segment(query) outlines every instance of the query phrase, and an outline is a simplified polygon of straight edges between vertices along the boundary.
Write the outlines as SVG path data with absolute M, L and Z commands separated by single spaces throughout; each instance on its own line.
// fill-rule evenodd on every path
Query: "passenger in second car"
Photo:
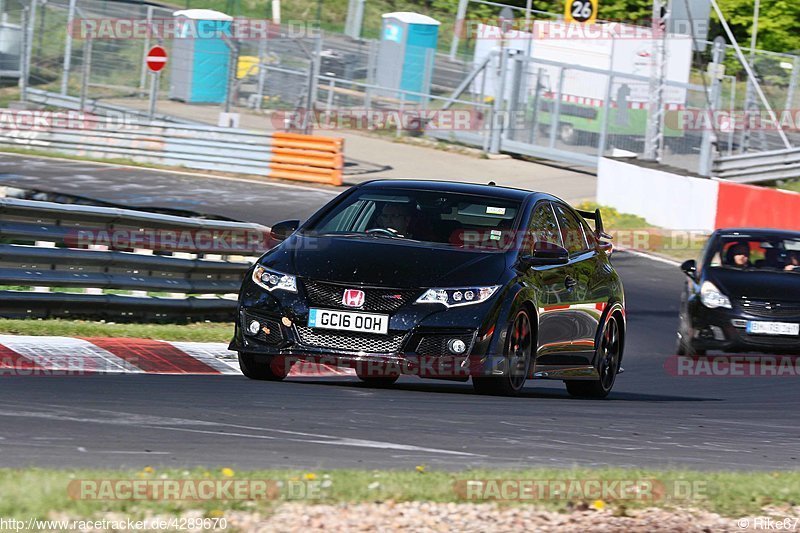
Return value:
M 789 271 L 796 271 L 800 272 L 800 252 L 796 251 L 789 251 L 788 254 L 788 264 L 784 268 L 784 270 Z

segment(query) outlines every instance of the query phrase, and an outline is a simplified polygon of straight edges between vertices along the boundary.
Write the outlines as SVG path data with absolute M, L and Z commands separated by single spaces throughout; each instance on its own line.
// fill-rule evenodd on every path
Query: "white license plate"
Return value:
M 309 312 L 308 326 L 314 328 L 318 328 L 380 334 L 388 334 L 389 315 L 372 314 L 311 308 Z
M 746 328 L 747 333 L 754 334 L 777 335 L 796 335 L 800 334 L 800 324 L 794 323 L 773 322 L 753 321 L 748 321 Z

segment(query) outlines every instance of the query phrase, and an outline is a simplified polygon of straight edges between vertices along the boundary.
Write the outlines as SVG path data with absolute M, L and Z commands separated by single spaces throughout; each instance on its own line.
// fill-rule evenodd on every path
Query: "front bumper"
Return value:
M 492 357 L 492 354 L 503 354 L 501 347 L 505 339 L 506 325 L 500 317 L 502 296 L 496 295 L 485 303 L 448 309 L 438 305 L 424 305 L 406 304 L 390 314 L 388 335 L 365 334 L 308 327 L 309 305 L 303 293 L 269 293 L 251 285 L 242 289 L 234 337 L 228 349 L 252 355 L 257 363 L 280 357 L 290 362 L 300 360 L 332 365 L 350 367 L 370 375 L 378 373 L 390 374 L 399 372 L 434 378 L 465 380 L 472 375 L 495 375 L 503 369 L 505 357 Z M 467 348 L 462 354 L 454 355 L 447 348 L 450 339 L 460 339 Z M 256 334 L 249 332 L 248 325 L 255 320 L 262 326 Z
M 800 317 L 777 317 L 759 316 L 748 313 L 741 308 L 727 309 L 722 308 L 710 309 L 703 306 L 698 302 L 692 313 L 690 333 L 693 346 L 697 349 L 710 350 L 718 350 L 737 353 L 750 351 L 769 353 L 800 353 L 800 335 L 785 336 L 779 335 L 749 334 L 746 330 L 747 321 L 757 321 L 795 323 L 800 323 Z

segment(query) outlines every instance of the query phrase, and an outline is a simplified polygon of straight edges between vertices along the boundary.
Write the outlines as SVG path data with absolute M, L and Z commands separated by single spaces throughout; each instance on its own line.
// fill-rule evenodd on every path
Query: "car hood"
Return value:
M 420 243 L 374 237 L 308 236 L 295 234 L 275 249 L 268 253 L 262 262 L 269 267 L 301 277 L 336 282 L 404 288 L 439 286 L 484 285 L 495 284 L 502 274 L 506 265 L 506 254 L 502 252 L 483 252 L 437 247 Z
M 718 267 L 709 269 L 706 278 L 713 283 L 725 294 L 733 300 L 744 298 L 755 300 L 763 300 L 784 301 L 797 298 L 800 293 L 800 274 L 795 273 L 758 270 L 740 270 Z

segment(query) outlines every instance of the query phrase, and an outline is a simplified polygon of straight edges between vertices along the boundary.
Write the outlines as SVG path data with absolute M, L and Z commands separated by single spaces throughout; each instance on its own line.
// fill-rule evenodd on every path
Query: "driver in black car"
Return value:
M 378 227 L 389 229 L 404 237 L 409 237 L 410 224 L 412 219 L 413 209 L 411 205 L 407 203 L 399 203 L 391 202 L 384 205 L 376 220 Z

